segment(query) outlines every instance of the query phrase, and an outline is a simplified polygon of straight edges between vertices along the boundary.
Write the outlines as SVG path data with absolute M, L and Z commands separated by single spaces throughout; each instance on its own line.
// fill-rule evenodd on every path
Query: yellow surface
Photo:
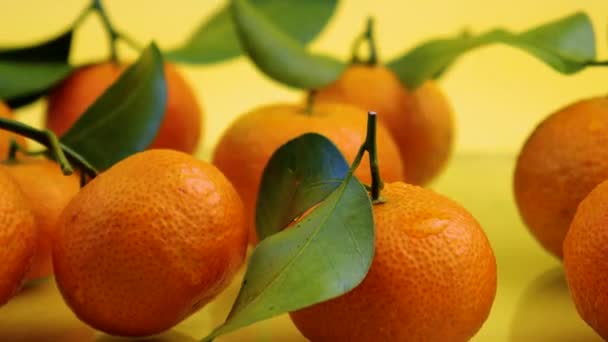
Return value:
M 571 76 L 562 76 L 521 51 L 499 45 L 476 50 L 460 60 L 441 82 L 457 113 L 457 151 L 473 151 L 512 152 L 517 150 L 534 125 L 550 112 L 577 99 L 608 93 L 608 68 L 596 68 Z M 467 0 L 452 1 L 446 0 L 413 1 L 393 0 L 342 0 L 336 14 L 327 28 L 312 45 L 313 50 L 328 53 L 347 59 L 354 36 L 361 32 L 366 17 L 372 14 L 377 20 L 377 38 L 381 59 L 386 61 L 422 40 L 440 35 L 453 35 L 466 26 L 474 32 L 481 32 L 497 26 L 521 30 L 583 9 L 591 16 L 598 37 L 598 50 L 601 57 L 608 59 L 606 32 L 608 25 L 608 1 L 602 0 L 521 0 L 499 1 Z M 194 86 L 206 111 L 206 130 L 201 149 L 209 150 L 232 119 L 257 105 L 279 101 L 300 101 L 302 92 L 288 89 L 261 75 L 243 58 L 215 65 L 182 67 L 183 71 Z M 127 0 L 105 0 L 106 7 L 117 26 L 143 43 L 153 38 L 164 48 L 175 47 L 184 40 L 203 18 L 222 5 L 225 0 Z M 0 5 L 0 46 L 31 43 L 62 31 L 87 4 L 89 0 L 1 0 Z M 75 49 L 72 60 L 76 64 L 105 57 L 108 51 L 106 38 L 95 15 L 86 20 L 75 38 Z M 25 117 L 29 120 L 38 119 L 44 105 L 40 104 L 25 109 Z M 127 59 L 136 55 L 127 47 L 120 50 Z
M 576 314 L 558 261 L 543 251 L 523 226 L 516 211 L 511 190 L 511 177 L 515 159 L 508 155 L 497 155 L 469 154 L 456 157 L 445 174 L 436 184 L 436 189 L 463 204 L 480 222 L 486 231 L 497 257 L 499 285 L 496 298 L 489 319 L 472 342 L 500 342 L 504 341 L 521 342 L 598 342 L 602 340 Z M 108 336 L 95 332 L 76 320 L 64 303 L 56 289 L 54 281 L 50 280 L 40 286 L 29 289 L 0 309 L 0 341 L 23 342 L 45 341 L 58 342 L 117 341 Z M 192 341 L 203 336 L 224 319 L 236 295 L 240 279 L 236 279 L 232 286 L 213 302 L 166 334 L 152 341 Z M 306 341 L 296 330 L 286 315 L 271 320 L 258 323 L 216 340 L 220 342 L 263 341 Z
M 601 341 L 578 317 L 569 298 L 559 263 L 543 251 L 527 232 L 517 215 L 511 190 L 511 178 L 515 154 L 534 125 L 551 111 L 580 98 L 608 93 L 608 69 L 593 69 L 568 77 L 562 76 L 523 53 L 507 47 L 491 46 L 466 55 L 441 82 L 457 113 L 458 130 L 456 151 L 458 155 L 433 187 L 459 201 L 473 213 L 484 226 L 494 248 L 498 260 L 499 286 L 497 297 L 489 319 L 473 341 Z M 365 17 L 370 14 L 376 17 L 379 48 L 384 61 L 422 39 L 443 35 L 450 35 L 466 26 L 476 33 L 499 25 L 518 30 L 582 9 L 591 15 L 597 33 L 600 56 L 607 57 L 605 29 L 608 25 L 608 0 L 485 1 L 477 0 L 387 1 L 343 0 L 331 24 L 313 44 L 314 49 L 346 58 L 353 38 L 362 28 Z M 201 156 L 207 158 L 218 137 L 232 119 L 254 106 L 279 101 L 299 101 L 303 93 L 287 89 L 263 77 L 244 58 L 210 66 L 188 66 L 181 69 L 192 83 L 206 112 L 206 133 L 199 150 Z M 50 282 L 28 289 L 0 310 L 0 341 L 117 341 L 110 337 L 94 332 L 75 319 L 54 288 L 54 282 Z M 220 0 L 127 1 L 106 0 L 107 7 L 116 24 L 142 42 L 154 38 L 163 47 L 172 47 L 183 41 L 199 20 L 222 4 Z M 27 44 L 59 32 L 78 15 L 87 0 L 1 0 L 0 5 L 0 45 Z M 224 318 L 236 292 L 237 283 L 215 302 L 156 341 L 190 341 L 203 335 Z M 218 341 L 303 341 L 285 316 L 241 330 Z M 106 41 L 96 17 L 90 17 L 75 37 L 74 64 L 104 57 L 107 52 Z M 22 119 L 38 123 L 45 104 L 41 101 L 22 110 Z M 132 59 L 136 54 L 124 47 L 121 55 Z

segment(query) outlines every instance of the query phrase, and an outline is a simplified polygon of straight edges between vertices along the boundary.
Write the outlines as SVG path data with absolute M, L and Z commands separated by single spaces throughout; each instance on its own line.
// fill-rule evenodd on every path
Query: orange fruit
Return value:
M 303 106 L 292 104 L 277 104 L 260 107 L 241 116 L 226 130 L 217 145 L 213 155 L 213 162 L 232 182 L 243 200 L 250 230 L 250 241 L 257 241 L 255 234 L 255 213 L 257 197 L 264 168 L 271 156 L 281 145 L 305 133 L 315 132 L 326 136 L 337 146 L 349 161 L 353 160 L 365 138 L 367 113 L 359 108 L 348 104 L 328 103 L 319 103 L 314 105 L 312 114 L 307 114 Z M 378 156 L 382 179 L 386 181 L 402 180 L 403 168 L 397 147 L 386 129 L 379 123 L 377 131 Z M 365 183 L 371 183 L 368 160 L 364 158 L 355 175 Z
M 604 181 L 591 191 L 579 205 L 563 243 L 564 263 L 566 277 L 572 298 L 581 317 L 597 332 L 605 339 L 608 339 L 608 277 L 608 261 L 606 257 L 608 253 L 608 229 L 608 182 Z
M 378 112 L 380 120 L 390 132 L 398 146 L 404 165 L 404 180 L 409 183 L 422 185 L 427 183 L 440 173 L 450 156 L 453 142 L 454 129 L 452 108 L 442 92 L 433 81 L 427 81 L 414 91 L 407 90 L 394 73 L 385 67 L 354 64 L 347 68 L 336 82 L 317 92 L 316 99 L 320 101 L 340 101 L 356 105 L 367 111 L 372 110 Z
M 0 305 L 5 303 L 18 292 L 32 263 L 36 246 L 36 230 L 34 222 L 34 217 L 29 208 L 27 201 L 20 188 L 6 171 L 0 169 L 0 215 Z
M 140 336 L 155 334 L 170 328 L 205 304 L 226 287 L 243 262 L 246 254 L 247 238 L 242 205 L 237 193 L 227 179 L 211 164 L 197 160 L 188 154 L 171 150 L 149 150 L 131 156 L 119 162 L 87 184 L 69 203 L 60 217 L 53 242 L 53 263 L 57 284 L 65 300 L 79 318 L 93 327 L 113 335 Z
M 514 175 L 514 194 L 520 214 L 528 228 L 545 249 L 561 258 L 562 254 L 562 243 L 580 201 L 596 186 L 608 177 L 608 98 L 598 97 L 580 101 L 559 110 L 542 121 L 528 138 L 519 154 Z
M 2 168 L 9 173 L 20 187 L 28 202 L 30 209 L 34 215 L 38 232 L 38 239 L 36 253 L 32 266 L 26 280 L 31 280 L 52 275 L 51 241 L 56 222 L 62 211 L 69 201 L 80 190 L 78 175 L 64 176 L 58 164 L 45 159 L 21 158 L 13 162 L 2 164 Z
M 26 148 L 26 142 L 23 137 L 8 131 L 0 130 L 0 160 L 3 160 L 7 158 L 10 145 L 11 139 L 15 139 L 18 144 Z M 15 120 L 14 115 L 10 108 L 3 102 L 0 101 L 0 118 L 10 119 Z
M 375 254 L 370 270 L 362 282 L 350 292 L 336 298 L 290 313 L 292 320 L 301 333 L 311 341 L 468 341 L 480 328 L 488 316 L 495 296 L 497 283 L 496 262 L 492 249 L 482 229 L 474 218 L 458 204 L 430 190 L 398 182 L 386 185 L 381 194 L 387 202 L 373 206 L 375 229 Z
M 75 71 L 49 94 L 46 121 L 47 127 L 60 136 L 66 132 L 84 112 L 121 74 L 127 66 L 107 62 L 83 67 Z M 201 138 L 202 122 L 202 112 L 195 95 L 190 87 L 174 66 L 166 63 L 164 68 L 167 85 L 167 109 L 157 136 L 149 148 L 168 148 L 182 151 L 190 154 L 194 152 Z

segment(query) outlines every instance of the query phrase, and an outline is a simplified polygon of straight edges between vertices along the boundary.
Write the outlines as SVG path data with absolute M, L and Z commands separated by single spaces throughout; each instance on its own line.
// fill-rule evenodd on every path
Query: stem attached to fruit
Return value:
M 359 165 L 365 152 L 367 151 L 369 155 L 370 165 L 370 170 L 372 181 L 370 189 L 372 202 L 373 204 L 384 203 L 384 199 L 382 199 L 380 192 L 383 187 L 383 183 L 380 176 L 378 159 L 377 156 L 376 132 L 377 122 L 377 116 L 375 112 L 371 111 L 368 114 L 367 129 L 365 141 L 361 146 L 351 166 L 351 172 L 355 170 Z
M 378 64 L 378 58 L 377 49 L 375 41 L 374 28 L 374 21 L 372 17 L 369 17 L 367 21 L 366 28 L 364 32 L 359 36 L 355 40 L 353 44 L 352 51 L 352 55 L 351 64 L 366 64 L 370 66 L 374 66 Z M 369 55 L 367 60 L 362 60 L 358 55 L 360 47 L 366 41 L 369 49 Z
M 8 153 L 7 158 L 4 162 L 11 163 L 16 163 L 17 161 L 17 153 L 19 152 L 24 155 L 29 156 L 37 156 L 41 155 L 45 153 L 45 151 L 29 151 L 22 146 L 13 138 L 11 138 Z
M 45 146 L 48 150 L 50 157 L 58 162 L 64 175 L 69 175 L 73 173 L 73 169 L 70 161 L 76 164 L 80 170 L 91 178 L 97 175 L 98 171 L 93 167 L 82 157 L 68 147 L 62 144 L 51 130 L 40 130 L 17 121 L 4 118 L 0 118 L 0 129 L 6 130 L 23 136 L 33 140 Z
M 104 26 L 109 37 L 110 45 L 110 55 L 111 59 L 114 63 L 118 62 L 117 45 L 118 39 L 122 40 L 134 49 L 139 51 L 142 50 L 142 46 L 133 39 L 124 33 L 117 30 L 115 28 L 111 22 L 102 4 L 101 0 L 92 0 L 91 8 L 99 13 L 101 19 Z
M 305 113 L 308 115 L 312 115 L 314 112 L 314 105 L 317 92 L 316 90 L 312 89 L 310 89 L 307 95 Z

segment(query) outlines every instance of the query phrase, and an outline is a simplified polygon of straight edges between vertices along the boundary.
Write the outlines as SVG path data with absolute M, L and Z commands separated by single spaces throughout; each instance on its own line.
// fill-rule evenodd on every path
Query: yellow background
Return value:
M 539 120 L 554 110 L 580 98 L 608 94 L 608 68 L 593 68 L 572 76 L 561 75 L 521 51 L 501 45 L 493 45 L 468 54 L 442 79 L 441 84 L 452 103 L 457 115 L 456 151 L 515 152 Z M 353 37 L 361 31 L 366 17 L 372 14 L 377 20 L 377 40 L 382 60 L 387 61 L 422 40 L 443 35 L 452 35 L 467 26 L 474 32 L 481 32 L 500 25 L 517 31 L 582 9 L 591 16 L 597 35 L 599 57 L 607 58 L 608 0 L 549 0 L 539 1 L 521 0 L 397 1 L 342 0 L 330 24 L 312 44 L 312 49 L 348 58 Z M 206 112 L 205 138 L 200 146 L 207 153 L 231 120 L 255 106 L 278 101 L 299 101 L 303 93 L 285 87 L 264 77 L 244 58 L 218 64 L 181 67 L 184 73 L 195 89 Z M 143 42 L 155 39 L 164 48 L 174 47 L 183 42 L 202 19 L 223 4 L 223 0 L 106 0 L 105 4 L 116 26 Z M 88 0 L 0 0 L 0 46 L 29 43 L 61 32 L 87 4 Z M 79 63 L 102 58 L 108 53 L 106 37 L 96 16 L 90 16 L 77 32 L 72 62 Z M 24 110 L 27 119 L 39 117 L 43 107 L 41 103 Z M 136 55 L 127 47 L 121 50 L 126 59 Z
M 455 159 L 432 187 L 463 204 L 481 223 L 487 233 L 497 257 L 499 282 L 496 300 L 489 318 L 474 341 L 597 341 L 601 340 L 578 317 L 571 302 L 559 263 L 540 248 L 521 223 L 512 197 L 511 180 L 515 154 L 532 128 L 545 116 L 554 110 L 581 98 L 608 94 L 608 69 L 596 68 L 571 76 L 562 76 L 522 52 L 503 46 L 491 46 L 471 53 L 457 63 L 441 82 L 457 113 L 458 132 Z M 597 35 L 599 58 L 607 59 L 608 0 L 487 1 L 473 0 L 447 1 L 386 1 L 342 0 L 337 13 L 327 28 L 312 45 L 313 49 L 347 58 L 353 37 L 360 32 L 366 17 L 371 14 L 376 18 L 378 43 L 383 60 L 387 60 L 422 40 L 440 35 L 451 35 L 466 27 L 477 33 L 498 26 L 519 30 L 583 9 L 591 16 Z M 181 69 L 195 89 L 206 112 L 205 138 L 199 151 L 206 156 L 223 130 L 235 117 L 257 105 L 279 101 L 300 101 L 301 92 L 288 89 L 261 75 L 243 58 L 220 64 L 204 66 L 185 66 Z M 93 332 L 74 318 L 50 283 L 28 290 L 0 309 L 0 341 L 66 341 L 70 335 L 73 341 L 90 340 Z M 105 0 L 106 5 L 115 24 L 142 42 L 153 38 L 164 48 L 174 47 L 183 41 L 201 19 L 219 7 L 224 1 L 178 0 L 165 1 L 137 0 Z M 60 32 L 74 19 L 86 4 L 87 0 L 0 0 L 0 45 L 27 44 Z M 238 286 L 237 282 L 216 301 L 180 325 L 160 341 L 192 341 L 188 336 L 200 337 L 223 319 Z M 304 341 L 284 316 L 273 320 L 260 323 L 224 338 L 219 341 Z M 90 17 L 77 33 L 72 62 L 80 63 L 101 58 L 107 54 L 107 40 L 96 17 Z M 40 102 L 21 111 L 25 120 L 38 123 L 45 105 Z M 126 47 L 120 51 L 126 59 L 136 55 Z M 106 336 L 96 335 L 99 341 L 115 341 Z

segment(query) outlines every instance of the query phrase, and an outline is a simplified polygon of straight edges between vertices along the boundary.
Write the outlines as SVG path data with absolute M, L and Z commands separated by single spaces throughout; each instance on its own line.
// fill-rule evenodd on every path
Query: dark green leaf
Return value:
M 588 65 L 596 56 L 594 31 L 589 18 L 585 13 L 578 13 L 540 26 L 519 34 L 512 33 L 502 29 L 497 29 L 478 36 L 473 36 L 466 34 L 453 38 L 432 40 L 419 45 L 402 56 L 387 64 L 409 88 L 415 88 L 428 79 L 439 77 L 442 73 L 463 54 L 475 48 L 494 43 L 503 43 L 523 50 L 536 57 L 557 71 L 566 74 L 578 72 Z
M 104 170 L 120 160 L 132 154 L 143 150 L 149 146 L 156 136 L 164 115 L 167 101 L 166 88 L 162 58 L 160 52 L 154 43 L 144 50 L 138 60 L 125 71 L 87 110 L 71 128 L 61 138 L 61 142 L 86 159 L 91 165 L 99 170 Z
M 300 43 L 287 35 L 260 13 L 246 0 L 233 0 L 232 5 L 232 14 L 242 46 L 256 66 L 268 76 L 284 84 L 295 87 L 309 89 L 319 88 L 335 81 L 340 75 L 345 67 L 343 63 L 329 57 L 308 53 Z
M 311 138 L 306 138 L 307 135 L 288 143 L 290 153 L 276 153 L 268 163 L 263 174 L 257 202 L 256 219 L 257 234 L 260 240 L 280 231 L 308 209 L 324 199 L 340 185 L 348 172 L 349 166 L 340 152 L 331 142 L 326 139 L 313 138 L 314 134 L 310 133 Z
M 260 242 L 250 259 L 241 290 L 225 323 L 204 340 L 209 341 L 218 336 L 259 321 L 322 302 L 341 295 L 351 290 L 361 282 L 367 273 L 372 261 L 374 250 L 373 216 L 370 200 L 366 190 L 352 174 L 348 173 L 346 177 L 334 191 L 312 211 L 291 227 L 268 237 Z M 332 146 L 327 139 L 315 134 L 307 134 L 281 147 L 274 155 L 271 162 L 282 163 L 286 160 L 298 158 L 301 151 L 301 146 Z M 324 150 L 332 156 L 336 156 L 340 153 L 334 147 Z M 292 184 L 287 183 L 286 188 L 293 188 Z M 326 156 L 320 156 L 320 160 L 327 160 Z M 285 190 L 275 189 L 283 194 Z M 303 166 L 299 162 L 293 165 Z M 339 162 L 344 162 L 340 155 Z
M 165 57 L 175 61 L 195 64 L 212 63 L 239 56 L 242 52 L 230 13 L 229 7 L 225 6 L 213 15 L 198 28 L 185 44 L 176 49 L 165 53 Z M 334 12 L 337 4 L 337 0 L 252 0 L 252 5 L 281 30 L 302 44 L 306 44 L 316 37 L 326 25 Z
M 12 107 L 18 107 L 33 102 L 55 85 L 69 75 L 72 70 L 68 63 L 73 31 L 70 30 L 51 40 L 31 46 L 11 49 L 0 49 L 0 98 L 6 101 Z

